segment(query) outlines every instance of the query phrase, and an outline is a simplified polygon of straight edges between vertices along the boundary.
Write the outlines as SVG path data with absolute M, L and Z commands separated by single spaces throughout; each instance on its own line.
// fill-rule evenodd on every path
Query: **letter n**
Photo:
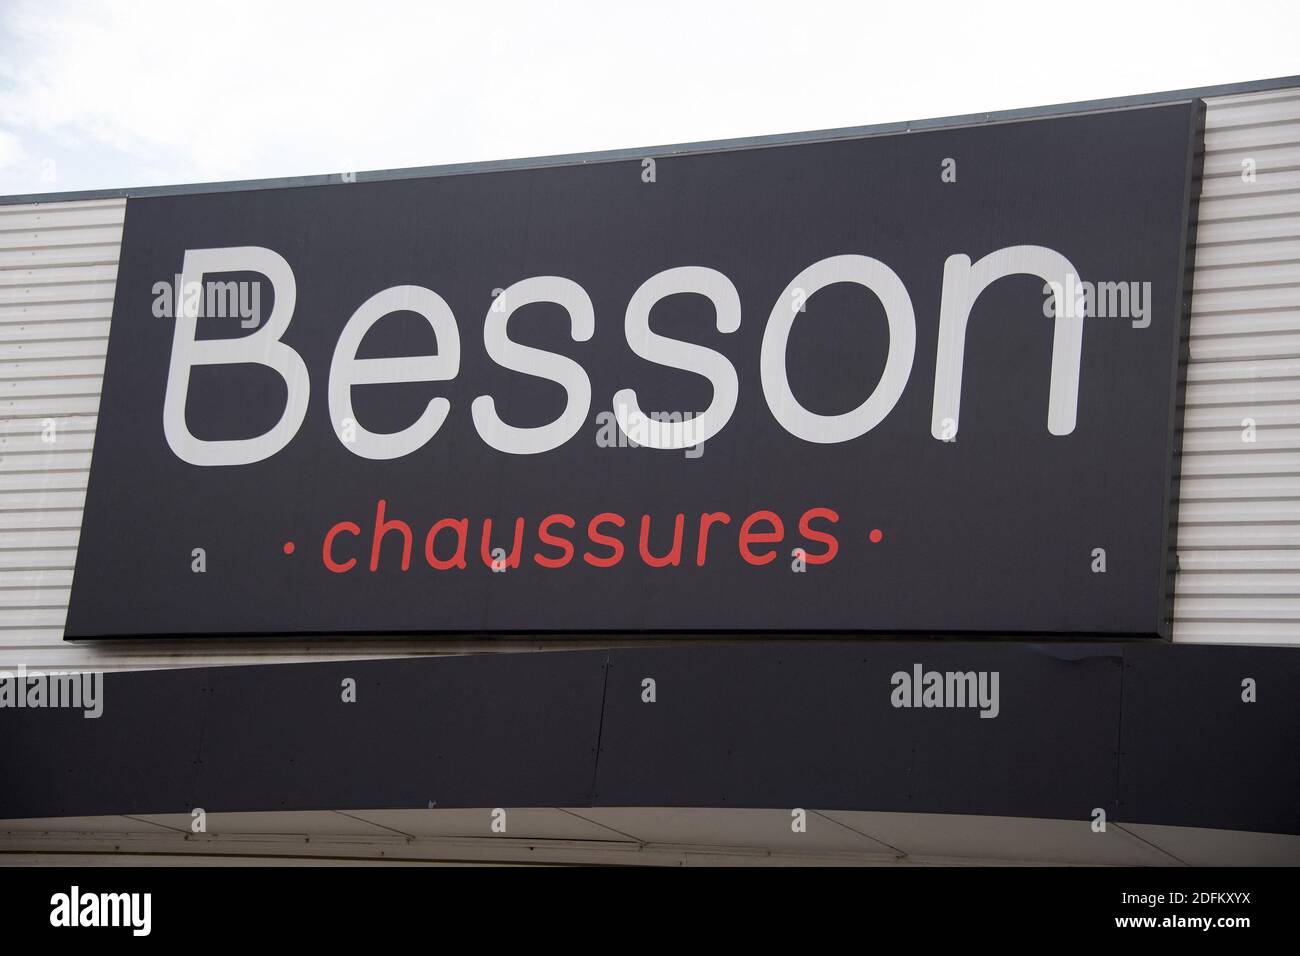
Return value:
M 1059 253 L 1043 246 L 1021 245 L 996 250 L 972 265 L 968 255 L 950 255 L 945 264 L 941 302 L 939 338 L 932 412 L 932 435 L 939 440 L 951 439 L 959 422 L 961 389 L 967 325 L 972 307 L 985 289 L 998 279 L 1017 274 L 1036 276 L 1053 285 L 1070 288 L 1078 284 L 1078 274 L 1071 263 Z M 1053 296 L 1052 308 L 1054 315 L 1053 346 L 1047 420 L 1049 433 L 1060 436 L 1072 433 L 1076 423 L 1083 325 L 1083 315 L 1062 300 L 1068 297 Z M 945 433 L 945 419 L 952 422 Z

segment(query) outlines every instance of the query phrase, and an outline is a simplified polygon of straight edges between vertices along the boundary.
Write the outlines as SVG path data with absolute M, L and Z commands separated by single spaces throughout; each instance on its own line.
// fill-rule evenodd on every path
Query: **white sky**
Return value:
M 0 0 L 0 195 L 352 171 L 642 146 L 943 116 L 1300 74 L 1300 0 L 1022 3 L 817 2 L 813 0 L 744 3 L 665 0 L 521 3 L 486 0 L 423 3 L 141 0 L 89 3 L 54 0 Z

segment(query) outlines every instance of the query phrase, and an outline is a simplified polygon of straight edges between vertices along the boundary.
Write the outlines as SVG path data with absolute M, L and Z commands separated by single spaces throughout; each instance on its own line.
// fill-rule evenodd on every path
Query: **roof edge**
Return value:
M 966 126 L 1160 104 L 1195 98 L 1215 97 L 1300 88 L 1300 75 L 1218 85 L 938 118 L 678 144 L 454 164 L 244 180 L 10 195 L 0 196 L 0 206 L 8 205 L 243 191 L 420 178 L 635 159 L 686 153 L 710 152 Z

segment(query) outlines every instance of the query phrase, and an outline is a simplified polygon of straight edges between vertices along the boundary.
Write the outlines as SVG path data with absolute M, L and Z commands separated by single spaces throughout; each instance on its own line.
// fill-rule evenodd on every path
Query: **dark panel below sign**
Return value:
M 1199 102 L 1032 121 L 659 158 L 654 166 L 617 162 L 332 186 L 130 199 L 93 460 L 66 633 L 69 638 L 169 634 L 574 631 L 952 632 L 1153 635 L 1163 632 L 1182 280 Z M 1117 284 L 1081 318 L 1049 317 L 1074 281 Z M 642 411 L 701 417 L 653 426 L 611 420 L 623 389 L 633 389 Z M 207 313 L 184 321 L 154 312 L 186 309 L 187 251 Z M 689 448 L 630 447 L 627 430 L 661 446 L 718 430 Z M 417 419 L 447 417 L 421 442 Z M 1066 282 L 1060 297 L 1043 295 L 1052 275 Z
M 102 717 L 86 720 L 78 710 L 0 710 L 14 772 L 0 789 L 0 818 L 139 813 L 398 808 L 640 806 L 758 807 L 931 812 L 1069 819 L 1087 826 L 1098 807 L 1113 821 L 1300 834 L 1300 698 L 1296 694 L 1296 649 L 1166 645 L 889 642 L 871 645 L 813 640 L 778 644 L 679 645 L 651 648 L 113 673 L 106 675 Z M 895 695 L 919 666 L 921 707 L 894 706 Z M 977 694 L 963 706 L 949 690 L 949 675 L 973 674 Z M 980 678 L 998 674 L 997 692 L 979 700 Z M 925 699 L 929 673 L 944 677 L 943 694 Z M 1257 679 L 1256 702 L 1243 702 L 1241 680 Z M 356 703 L 342 702 L 343 679 L 356 680 Z
M 1130 647 L 1125 651 L 1124 766 L 1133 770 L 1123 778 L 1123 820 L 1198 827 L 1206 819 L 1255 817 L 1255 830 L 1300 833 L 1300 648 L 1180 647 L 1176 668 L 1154 647 Z M 1188 739 L 1198 742 L 1190 752 L 1179 744 Z
M 616 651 L 611 658 L 599 777 L 592 802 L 598 805 L 804 806 L 814 793 L 817 806 L 848 808 L 867 802 L 875 810 L 981 814 L 1084 818 L 1092 807 L 1109 806 L 1116 788 L 1115 746 L 1119 736 L 1121 651 L 1099 645 L 930 645 L 890 642 L 867 646 L 783 644 L 760 649 L 704 648 L 671 655 Z M 989 702 L 986 706 L 948 694 L 951 676 L 973 674 Z M 944 678 L 943 696 L 925 700 L 926 674 Z M 656 704 L 643 704 L 640 683 L 647 676 L 656 678 Z M 914 675 L 919 665 L 921 680 L 899 690 L 890 682 L 893 674 Z M 919 706 L 893 707 L 893 696 L 904 689 Z M 816 657 L 815 667 L 799 664 L 802 654 Z

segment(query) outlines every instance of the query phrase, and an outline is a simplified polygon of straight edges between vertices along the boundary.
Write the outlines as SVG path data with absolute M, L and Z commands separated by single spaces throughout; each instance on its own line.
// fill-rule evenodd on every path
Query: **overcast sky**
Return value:
M 352 171 L 653 145 L 934 117 L 1300 74 L 1299 0 L 1025 3 L 722 2 L 669 0 L 521 3 L 481 0 L 453 3 L 328 2 L 136 0 L 90 3 L 48 0 L 0 0 L 0 195 Z

